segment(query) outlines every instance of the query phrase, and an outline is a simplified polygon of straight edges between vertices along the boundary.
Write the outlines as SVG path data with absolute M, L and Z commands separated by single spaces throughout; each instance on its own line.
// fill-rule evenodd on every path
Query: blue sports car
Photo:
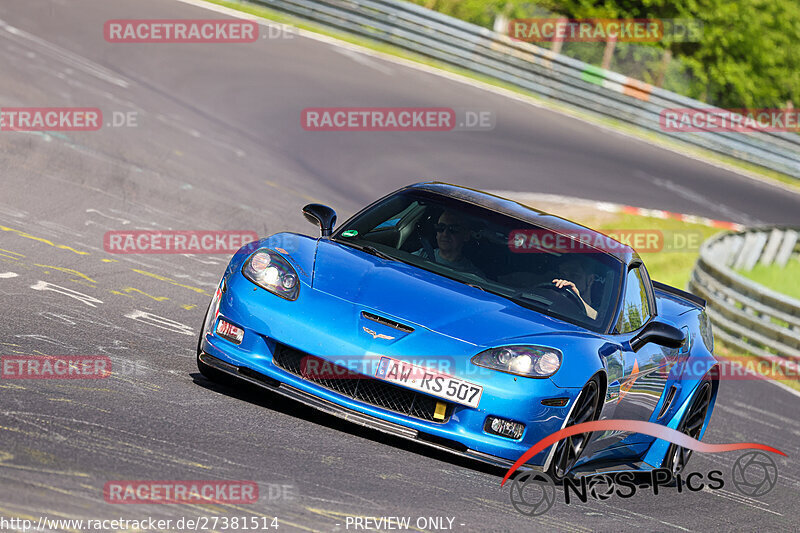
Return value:
M 197 365 L 204 376 L 213 381 L 233 383 L 241 379 L 349 421 L 499 466 L 509 466 L 537 441 L 567 426 L 604 418 L 652 421 L 701 439 L 711 417 L 719 383 L 711 331 L 701 298 L 651 280 L 643 262 L 632 249 L 588 228 L 500 197 L 445 183 L 429 182 L 407 186 L 373 203 L 335 229 L 336 213 L 326 205 L 305 205 L 304 216 L 320 227 L 320 237 L 281 232 L 244 247 L 233 256 L 209 306 L 198 343 Z M 690 451 L 646 435 L 614 432 L 597 432 L 564 439 L 535 456 L 526 466 L 546 471 L 556 480 L 572 473 L 610 468 L 669 468 L 677 473 L 686 465 Z

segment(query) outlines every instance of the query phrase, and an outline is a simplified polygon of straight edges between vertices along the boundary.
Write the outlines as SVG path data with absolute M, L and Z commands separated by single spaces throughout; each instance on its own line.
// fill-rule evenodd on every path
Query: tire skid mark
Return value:
M 0 34 L 16 43 L 27 43 L 30 48 L 59 62 L 68 65 L 94 77 L 122 88 L 128 88 L 130 84 L 125 80 L 119 77 L 112 71 L 84 57 L 11 25 L 0 19 L 0 29 L 4 30 L 6 35 Z
M 633 518 L 637 519 L 641 522 L 647 521 L 656 522 L 664 526 L 683 531 L 690 532 L 693 530 L 660 519 L 652 516 L 639 513 L 619 507 L 606 507 L 607 511 L 603 516 L 611 516 L 618 517 L 626 524 L 630 524 Z
M 100 423 L 50 414 L 35 413 L 18 411 L 0 411 L 0 416 L 19 415 L 36 417 L 76 434 L 87 439 L 86 443 L 78 443 L 72 438 L 58 444 L 65 444 L 84 450 L 91 450 L 95 451 L 92 445 L 100 441 L 106 442 L 111 455 L 120 450 L 117 446 L 121 445 L 132 450 L 137 450 L 146 452 L 133 458 L 152 456 L 153 464 L 159 472 L 165 466 L 161 457 L 169 460 L 175 464 L 198 469 L 205 472 L 212 470 L 217 471 L 219 467 L 214 467 L 179 457 L 171 456 L 167 453 L 151 450 L 145 446 L 125 441 L 125 439 L 113 440 L 115 436 L 121 435 L 127 438 L 134 438 L 173 448 L 187 454 L 192 457 L 205 457 L 209 460 L 218 461 L 222 464 L 252 471 L 252 465 L 235 462 L 224 456 L 214 454 L 207 452 L 202 449 L 189 447 L 186 443 L 180 443 L 158 438 L 144 433 L 136 433 L 123 429 L 111 427 Z M 109 432 L 110 436 L 95 432 L 79 430 L 76 426 L 84 426 Z M 12 428 L 0 426 L 0 429 L 4 429 L 24 433 L 20 428 Z M 27 433 L 31 436 L 42 436 L 39 434 Z
M 188 285 L 182 284 L 170 278 L 153 273 L 144 270 L 138 269 L 129 269 L 134 272 L 146 276 L 180 287 L 185 288 L 206 296 L 212 296 L 210 293 L 203 289 L 202 289 Z
M 40 291 L 52 291 L 73 298 L 90 307 L 96 307 L 104 301 L 87 294 L 42 280 L 39 280 L 28 288 Z M 112 294 L 129 298 L 135 297 L 129 293 L 138 293 L 145 297 L 158 302 L 172 300 L 167 296 L 156 296 L 137 288 L 128 286 L 121 290 L 105 289 Z M 77 270 L 64 267 L 35 263 L 34 266 L 44 269 L 51 269 L 68 274 L 80 276 L 94 283 L 99 282 Z M 91 289 L 98 289 L 98 285 L 92 285 L 82 279 L 71 279 L 71 281 Z M 0 280 L 20 277 L 16 272 L 0 273 Z M 190 310 L 197 308 L 197 304 L 180 304 L 173 302 L 179 309 Z M 171 284 L 184 285 L 159 275 L 141 270 L 147 272 L 148 276 L 153 277 L 157 276 L 169 280 Z M 32 270 L 31 266 L 24 262 L 20 262 L 16 265 Z M 209 294 L 198 287 L 185 286 L 196 292 L 203 291 L 204 294 Z M 109 326 L 128 332 L 127 329 L 114 325 Z M 68 319 L 62 318 L 62 322 L 69 323 Z M 49 274 L 49 270 L 45 270 L 44 274 Z M 80 321 L 87 322 L 84 318 Z M 87 321 L 93 324 L 97 322 Z
M 80 271 L 64 267 L 60 267 L 51 265 L 46 265 L 35 263 L 35 266 L 47 269 L 51 269 L 77 276 L 91 283 L 96 284 L 97 281 L 82 273 Z
M 26 256 L 20 253 L 15 252 L 3 249 L 0 249 L 0 255 L 2 255 L 10 258 L 14 260 L 18 260 L 22 258 L 25 258 Z
M 164 296 L 154 296 L 147 293 L 139 289 L 131 287 L 127 287 L 121 291 L 109 290 L 112 294 L 124 296 L 128 297 L 133 298 L 129 293 L 134 292 L 141 294 L 151 299 L 159 302 L 162 301 L 168 300 L 171 298 Z
M 185 467 L 206 472 L 210 471 L 212 467 L 165 452 L 158 451 L 142 445 L 120 439 L 112 433 L 121 433 L 135 436 L 141 439 L 143 435 L 138 435 L 83 420 L 63 418 L 54 416 L 34 413 L 23 413 L 37 420 L 41 419 L 46 421 L 70 435 L 69 439 L 52 431 L 42 433 L 20 432 L 56 443 L 62 447 L 66 446 L 89 452 L 93 454 L 103 454 L 114 460 L 153 469 L 163 469 L 165 465 L 171 464 L 177 467 Z M 87 426 L 92 429 L 98 428 L 109 431 L 112 435 L 105 435 L 100 432 L 82 429 L 77 426 Z M 172 445 L 177 449 L 186 449 L 185 445 Z M 10 417 L 7 412 L 3 414 L 21 422 L 19 417 Z M 29 420 L 25 422 L 34 425 Z M 33 467 L 28 470 L 38 470 Z
M 66 250 L 82 256 L 89 255 L 91 254 L 88 252 L 80 251 L 66 245 L 55 244 L 55 243 L 47 239 L 30 234 L 26 232 L 5 226 L 0 225 L 0 231 L 10 232 L 19 236 L 25 238 L 40 242 L 56 248 Z
M 589 533 L 594 530 L 578 524 L 568 522 L 561 516 L 557 517 L 553 516 L 541 515 L 536 517 L 537 521 L 554 528 L 561 530 L 573 531 L 577 533 Z M 465 501 L 472 505 L 476 504 L 493 511 L 499 511 L 503 513 L 510 512 L 509 506 L 504 502 L 478 497 L 471 497 L 469 498 L 461 498 L 462 501 Z M 521 518 L 524 520 L 527 518 Z
M 763 512 L 771 513 L 772 514 L 783 517 L 782 514 L 754 504 L 762 502 L 748 498 L 745 498 L 730 492 L 722 490 L 711 490 L 706 487 L 702 492 L 708 492 L 715 496 L 723 499 L 727 501 L 731 501 L 741 505 L 745 505 Z

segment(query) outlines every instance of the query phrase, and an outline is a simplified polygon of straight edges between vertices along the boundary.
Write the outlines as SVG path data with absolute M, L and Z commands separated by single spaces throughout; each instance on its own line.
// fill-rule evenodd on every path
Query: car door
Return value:
M 624 340 L 621 352 L 624 370 L 619 382 L 619 395 L 615 418 L 649 421 L 666 385 L 666 374 L 667 358 L 670 350 L 654 343 L 649 343 L 634 351 L 630 348 L 630 341 L 657 313 L 651 281 L 642 263 L 633 263 L 628 270 L 625 287 L 624 302 L 614 333 Z
M 654 343 L 648 343 L 635 352 L 630 347 L 630 341 L 657 313 L 650 280 L 643 264 L 637 261 L 629 266 L 625 276 L 621 309 L 612 332 L 615 349 L 604 355 L 608 374 L 608 391 L 602 418 L 637 420 L 649 420 L 666 386 L 666 367 L 668 350 Z M 647 442 L 648 437 L 616 431 L 596 433 L 586 452 L 587 456 L 623 445 L 627 446 L 641 442 Z

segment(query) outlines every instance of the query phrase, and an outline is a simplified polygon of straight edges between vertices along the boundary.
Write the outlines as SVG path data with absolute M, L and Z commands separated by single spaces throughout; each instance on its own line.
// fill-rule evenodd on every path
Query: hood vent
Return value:
M 392 328 L 406 333 L 410 333 L 414 331 L 414 328 L 400 323 L 390 319 L 383 317 L 364 311 L 363 310 L 361 314 L 363 318 L 364 318 L 375 322 Z

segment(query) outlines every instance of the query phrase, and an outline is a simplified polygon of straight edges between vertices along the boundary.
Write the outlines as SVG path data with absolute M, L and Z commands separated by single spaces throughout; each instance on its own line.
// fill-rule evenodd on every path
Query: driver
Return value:
M 463 248 L 470 238 L 470 230 L 463 216 L 454 212 L 445 210 L 434 226 L 438 248 L 433 251 L 434 257 L 430 258 L 423 248 L 417 251 L 413 255 L 423 256 L 430 260 L 456 270 L 484 277 L 483 273 L 468 259 L 462 255 Z
M 586 302 L 593 300 L 592 287 L 597 276 L 586 271 L 586 264 L 573 257 L 565 260 L 560 267 L 561 278 L 552 279 L 552 283 L 559 289 L 568 289 L 575 293 L 584 305 L 587 316 L 591 319 L 596 319 L 598 312 Z

